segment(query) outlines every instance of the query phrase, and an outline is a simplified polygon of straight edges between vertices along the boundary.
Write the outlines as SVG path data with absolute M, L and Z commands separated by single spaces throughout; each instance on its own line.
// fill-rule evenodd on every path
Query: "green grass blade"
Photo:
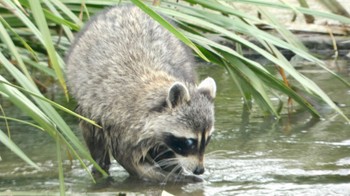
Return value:
M 74 30 L 79 30 L 80 28 L 81 27 L 76 24 L 71 22 L 64 19 L 56 8 L 52 5 L 50 1 L 44 1 L 45 5 L 50 9 L 50 11 L 43 9 L 45 16 L 47 19 L 52 21 L 59 25 L 62 25 L 62 27 L 66 35 L 71 42 L 73 41 L 74 36 L 70 28 Z
M 15 37 L 19 40 L 22 44 L 30 53 L 32 57 L 33 58 L 37 61 L 38 61 L 38 57 L 36 53 L 26 41 L 15 31 L 11 27 L 1 15 L 0 16 L 0 20 L 3 24 L 14 36 Z
M 11 139 L 11 134 L 8 122 L 8 119 L 6 117 L 5 111 L 4 111 L 2 106 L 0 104 L 0 110 L 2 114 L 5 118 L 3 118 L 5 122 L 5 126 L 7 130 L 8 137 Z
M 23 160 L 29 164 L 30 165 L 39 170 L 40 170 L 40 167 L 36 164 L 27 156 L 23 152 L 10 138 L 8 138 L 6 134 L 0 129 L 0 140 L 2 144 L 3 144 L 12 151 Z
M 8 81 L 0 75 L 0 92 L 1 92 L 6 95 L 6 98 L 12 102 L 15 105 L 39 124 L 41 125 L 41 127 L 51 135 L 55 135 L 54 127 L 49 118 L 34 104 L 25 96 L 19 91 L 16 89 L 10 86 L 4 84 L 4 83 L 8 83 Z
M 179 12 L 172 9 L 162 8 L 158 8 L 156 9 L 167 15 L 179 18 L 181 20 L 183 20 L 193 25 L 201 25 L 199 26 L 212 30 L 210 31 L 215 31 L 223 35 L 228 37 L 233 40 L 237 41 L 244 45 L 249 47 L 255 50 L 268 58 L 269 57 L 275 61 L 279 61 L 269 53 L 254 44 L 235 34 L 235 33 L 228 30 L 218 25 L 209 22 L 203 19 L 195 17 L 182 13 Z M 262 66 L 257 63 L 255 64 L 258 66 L 262 69 L 264 69 Z M 237 52 L 235 54 L 239 55 Z M 226 46 L 221 45 L 224 47 Z
M 206 61 L 209 61 L 197 47 L 185 36 L 172 25 L 168 22 L 162 17 L 147 6 L 145 4 L 138 0 L 131 0 L 132 2 L 146 13 L 151 17 L 158 22 L 165 28 L 170 32 L 184 43 L 194 50 L 200 57 Z
M 84 168 L 91 178 L 93 182 L 95 182 L 94 178 L 89 169 L 84 162 L 80 156 L 74 148 L 70 143 L 62 134 L 58 133 L 58 134 L 63 142 L 68 148 L 70 151 L 78 160 L 82 166 Z M 101 172 L 104 176 L 108 176 L 108 175 L 95 161 L 91 161 L 91 162 L 96 169 Z M 87 157 L 83 157 L 89 160 L 93 160 L 92 159 L 90 155 Z
M 99 128 L 103 128 L 100 125 L 96 124 L 96 122 L 78 114 L 59 104 L 46 98 L 41 96 L 41 95 L 36 94 L 23 88 L 10 83 L 7 83 L 3 81 L 0 81 L 0 83 L 2 83 L 4 84 L 15 88 L 30 95 L 46 102 L 50 104 L 56 108 L 61 110 L 69 114 L 87 122 Z
M 55 79 L 57 78 L 55 73 L 54 70 L 53 70 L 47 66 L 44 65 L 38 62 L 33 61 L 29 58 L 25 56 L 23 56 L 23 60 L 24 62 L 27 66 L 29 65 L 35 68 L 40 71 L 44 74 L 48 76 L 50 76 Z
M 53 45 L 51 36 L 43 11 L 40 1 L 36 0 L 32 0 L 34 1 L 29 1 L 32 12 L 35 20 L 41 32 L 48 54 L 51 63 L 53 68 L 55 71 L 58 79 L 64 91 L 67 98 L 68 100 L 68 92 L 62 71 L 62 67 L 59 62 L 57 56 L 57 54 Z
M 16 59 L 18 64 L 22 71 L 31 83 L 32 82 L 33 82 L 32 80 L 29 72 L 24 64 L 20 54 L 18 52 L 15 45 L 12 40 L 10 36 L 7 32 L 5 28 L 1 22 L 0 25 L 0 37 L 2 41 L 6 44 L 9 50 L 15 58 Z
M 74 30 L 79 30 L 81 27 L 81 21 L 78 23 L 74 23 L 64 19 L 54 6 L 52 5 L 51 1 L 43 1 L 44 4 L 51 10 L 43 9 L 42 10 L 44 14 L 47 19 L 52 21 L 56 23 L 56 24 L 60 24 L 65 25 L 69 27 Z M 30 2 L 29 2 L 26 0 L 19 0 L 19 1 L 23 7 L 31 9 L 30 8 Z
M 61 1 L 59 0 L 51 0 L 50 2 L 54 4 L 57 7 L 67 16 L 77 25 L 79 29 L 83 26 L 83 22 Z M 82 3 L 81 1 L 78 2 Z
M 24 125 L 32 126 L 33 127 L 42 131 L 46 131 L 43 128 L 33 123 L 27 122 L 29 121 L 22 120 L 15 118 L 13 118 L 5 116 L 0 116 L 0 119 L 3 119 L 8 121 L 12 121 L 23 124 Z
M 259 11 L 269 22 L 269 23 L 273 24 L 276 28 L 275 28 L 279 33 L 288 43 L 297 48 L 306 52 L 308 50 L 301 41 L 297 39 L 295 35 L 284 26 L 271 14 L 265 9 L 263 7 L 259 7 Z M 308 54 L 307 52 L 306 54 Z
M 55 140 L 56 140 L 56 149 L 57 157 L 58 171 L 60 190 L 60 195 L 63 196 L 65 195 L 65 186 L 63 170 L 63 162 L 62 158 L 61 149 L 60 139 L 58 135 L 57 136 Z
M 245 85 L 243 87 L 244 93 L 248 93 L 246 92 L 244 91 L 250 90 L 247 92 L 253 95 L 255 99 L 254 99 L 263 111 L 264 111 L 265 115 L 271 114 L 277 117 L 279 117 L 279 115 L 274 108 L 267 94 L 266 89 L 266 88 L 260 78 L 241 61 L 237 58 L 231 55 L 228 55 L 224 53 L 221 54 L 230 62 L 229 67 L 226 69 L 233 69 L 236 74 L 240 79 L 240 84 L 241 84 Z M 248 99 L 250 98 L 245 98 Z

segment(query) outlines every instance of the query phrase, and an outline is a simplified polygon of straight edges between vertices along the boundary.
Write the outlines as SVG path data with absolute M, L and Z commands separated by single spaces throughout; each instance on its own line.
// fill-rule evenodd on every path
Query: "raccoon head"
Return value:
M 205 149 L 211 137 L 213 131 L 214 117 L 214 110 L 213 103 L 216 93 L 216 86 L 215 81 L 211 78 L 207 78 L 200 83 L 197 87 L 193 86 L 186 87 L 183 83 L 176 82 L 169 88 L 166 99 L 165 104 L 166 109 L 162 111 L 161 119 L 157 125 L 157 130 L 155 130 L 161 139 L 160 145 L 158 145 L 150 150 L 149 153 L 153 160 L 162 170 L 178 173 L 184 171 L 190 172 L 197 175 L 204 173 L 204 155 Z

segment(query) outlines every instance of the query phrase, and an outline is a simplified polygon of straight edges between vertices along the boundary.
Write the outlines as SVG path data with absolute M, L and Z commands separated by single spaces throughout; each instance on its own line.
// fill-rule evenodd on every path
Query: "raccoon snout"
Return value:
M 193 172 L 194 174 L 198 175 L 203 174 L 205 170 L 203 166 L 197 166 Z

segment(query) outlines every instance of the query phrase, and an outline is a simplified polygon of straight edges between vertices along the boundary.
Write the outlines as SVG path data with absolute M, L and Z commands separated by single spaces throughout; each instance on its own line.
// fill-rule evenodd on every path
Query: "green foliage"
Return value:
M 348 120 L 342 112 L 330 99 L 313 81 L 299 73 L 281 53 L 278 48 L 290 50 L 307 61 L 313 62 L 331 73 L 346 85 L 350 85 L 326 67 L 324 63 L 310 54 L 300 41 L 275 18 L 266 11 L 267 8 L 289 9 L 293 11 L 318 17 L 334 19 L 346 24 L 350 24 L 350 18 L 300 7 L 292 7 L 281 2 L 275 3 L 259 0 L 218 1 L 214 0 L 189 0 L 177 2 L 173 0 L 161 1 L 160 6 L 152 6 L 150 1 L 145 3 L 138 0 L 131 1 L 156 20 L 195 51 L 201 58 L 223 67 L 227 71 L 241 91 L 243 97 L 248 102 L 254 99 L 265 115 L 279 116 L 281 110 L 272 104 L 269 97 L 274 91 L 278 91 L 292 98 L 314 116 L 320 115 L 306 99 L 299 95 L 286 81 L 281 79 L 259 63 L 248 58 L 241 53 L 241 48 L 248 48 L 260 54 L 277 66 L 278 71 L 282 70 L 298 82 L 299 87 L 319 98 Z M 63 72 L 64 66 L 64 55 L 73 39 L 74 32 L 80 29 L 88 18 L 106 6 L 125 2 L 127 1 L 99 0 L 54 0 L 46 1 L 24 0 L 15 1 L 11 0 L 2 0 L 0 6 L 0 51 L 0 93 L 2 97 L 10 101 L 34 121 L 31 125 L 48 134 L 56 141 L 60 183 L 64 183 L 62 164 L 61 145 L 65 145 L 74 156 L 86 168 L 82 159 L 87 159 L 97 166 L 90 156 L 83 144 L 78 139 L 57 111 L 61 110 L 84 120 L 94 123 L 64 107 L 60 104 L 46 98 L 40 90 L 41 84 L 38 80 L 47 81 L 53 81 L 61 86 L 61 93 L 68 98 Z M 38 167 L 11 140 L 0 129 L 0 140 L 31 166 Z M 263 21 L 257 17 L 241 12 L 234 7 L 232 2 L 239 2 L 257 6 L 259 11 L 267 20 Z M 279 36 L 272 35 L 256 27 L 255 23 L 266 24 L 278 30 Z M 229 43 L 235 43 L 237 50 L 216 42 L 209 38 L 214 35 Z M 179 29 L 173 26 L 160 16 L 165 16 L 179 24 Z M 248 36 L 256 39 L 261 45 L 246 40 L 242 35 Z M 29 123 L 18 119 L 2 116 L 2 119 L 14 120 L 24 123 Z M 64 185 L 60 189 L 64 195 Z M 36 75 L 41 75 L 39 80 Z

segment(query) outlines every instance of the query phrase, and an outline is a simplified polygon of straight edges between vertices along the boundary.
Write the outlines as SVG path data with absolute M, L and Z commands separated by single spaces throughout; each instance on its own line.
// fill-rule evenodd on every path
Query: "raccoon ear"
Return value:
M 166 101 L 169 107 L 172 108 L 173 108 L 180 104 L 190 101 L 190 97 L 189 92 L 187 88 L 184 84 L 179 82 L 176 82 L 170 87 Z
M 202 81 L 197 87 L 199 92 L 204 94 L 205 95 L 210 99 L 208 100 L 213 100 L 216 96 L 216 85 L 215 80 L 210 77 L 208 77 Z

